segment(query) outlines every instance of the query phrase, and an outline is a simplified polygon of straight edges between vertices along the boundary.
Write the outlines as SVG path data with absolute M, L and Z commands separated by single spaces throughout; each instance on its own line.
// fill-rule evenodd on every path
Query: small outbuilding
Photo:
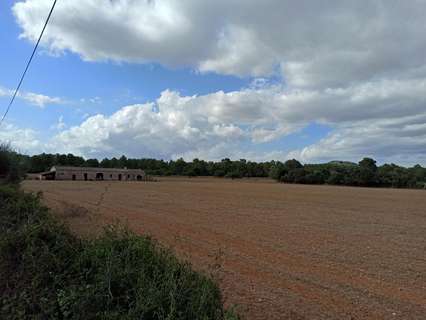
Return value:
M 140 169 L 114 168 L 79 167 L 63 166 L 53 166 L 49 171 L 40 173 L 39 176 L 40 180 L 66 180 L 89 181 L 100 181 L 104 180 L 111 181 L 146 181 L 146 176 L 144 171 Z

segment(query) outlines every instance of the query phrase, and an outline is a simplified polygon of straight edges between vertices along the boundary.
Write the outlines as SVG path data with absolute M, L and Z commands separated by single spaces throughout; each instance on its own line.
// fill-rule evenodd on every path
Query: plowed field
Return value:
M 176 251 L 179 256 L 192 262 L 196 268 L 212 273 L 219 281 L 227 304 L 236 304 L 246 319 L 426 319 L 426 191 L 291 185 L 280 184 L 267 180 L 247 180 L 235 181 L 211 178 L 169 178 L 154 182 L 92 182 L 26 181 L 23 186 L 28 190 L 43 191 L 46 203 L 80 235 L 89 236 L 99 231 L 104 224 L 120 220 L 137 232 L 150 234 L 162 243 Z

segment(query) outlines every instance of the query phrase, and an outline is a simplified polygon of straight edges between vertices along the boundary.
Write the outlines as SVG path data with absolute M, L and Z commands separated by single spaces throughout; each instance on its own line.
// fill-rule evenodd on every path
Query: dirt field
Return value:
M 25 181 L 24 186 L 27 190 L 43 191 L 46 202 L 81 235 L 91 235 L 98 231 L 101 225 L 120 219 L 127 222 L 132 229 L 138 232 L 151 234 L 164 244 L 173 248 L 180 256 L 189 260 L 198 268 L 213 273 L 220 282 L 227 304 L 239 304 L 239 310 L 249 319 L 426 319 L 426 191 L 354 188 L 319 186 L 285 185 L 266 180 L 235 181 L 210 178 L 171 178 L 146 183 Z

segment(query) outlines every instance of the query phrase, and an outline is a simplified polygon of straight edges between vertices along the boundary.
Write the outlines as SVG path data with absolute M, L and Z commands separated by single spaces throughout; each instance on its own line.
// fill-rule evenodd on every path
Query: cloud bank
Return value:
M 65 146 L 74 148 L 75 152 L 96 156 L 103 154 L 141 154 L 164 158 L 175 158 L 181 156 L 188 159 L 195 157 L 214 159 L 227 156 L 245 156 L 237 151 L 241 143 L 248 142 L 254 144 L 269 142 L 302 129 L 314 121 L 335 128 L 331 134 L 317 144 L 289 154 L 269 153 L 265 157 L 278 156 L 282 158 L 293 156 L 307 162 L 311 161 L 339 159 L 356 159 L 362 156 L 379 156 L 384 160 L 394 158 L 406 163 L 409 158 L 424 162 L 423 150 L 426 143 L 426 112 L 425 108 L 426 82 L 386 82 L 380 83 L 369 83 L 344 89 L 298 90 L 288 91 L 279 87 L 268 87 L 261 89 L 248 89 L 227 93 L 221 92 L 200 96 L 182 96 L 176 91 L 164 91 L 158 99 L 151 103 L 123 107 L 111 116 L 96 115 L 87 119 L 80 125 L 60 133 L 54 140 L 55 148 Z M 255 155 L 249 154 L 250 158 L 260 158 Z M 400 159 L 403 154 L 408 159 Z
M 296 156 L 305 161 L 315 161 L 331 159 L 356 159 L 365 155 L 408 163 L 419 161 L 425 164 L 426 144 L 426 25 L 424 21 L 425 1 L 372 0 L 368 1 L 335 0 L 326 2 L 278 0 L 256 1 L 252 0 L 214 1 L 184 0 L 150 0 L 80 1 L 62 0 L 57 7 L 42 44 L 47 49 L 56 54 L 71 52 L 88 61 L 111 61 L 131 63 L 159 63 L 167 67 L 189 67 L 200 73 L 210 72 L 241 77 L 266 77 L 277 75 L 283 79 L 281 84 L 272 86 L 266 84 L 229 93 L 217 92 L 202 96 L 181 96 L 178 92 L 166 91 L 155 101 L 142 105 L 125 106 L 110 116 L 98 115 L 87 119 L 78 126 L 67 129 L 54 138 L 51 143 L 58 146 L 66 144 L 76 152 L 84 154 L 98 154 L 116 152 L 166 157 L 199 155 L 204 158 L 214 158 L 226 153 L 239 155 L 241 143 L 258 144 L 277 140 L 314 122 L 328 125 L 334 130 L 318 143 L 284 155 L 277 150 L 265 155 Z M 51 3 L 49 0 L 27 0 L 14 4 L 13 11 L 24 38 L 34 42 Z

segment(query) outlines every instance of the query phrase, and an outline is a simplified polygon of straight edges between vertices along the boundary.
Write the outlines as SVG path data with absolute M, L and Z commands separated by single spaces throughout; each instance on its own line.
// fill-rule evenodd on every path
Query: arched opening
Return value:
M 141 175 L 137 175 L 137 179 L 138 181 L 142 181 L 142 176 Z
M 43 180 L 55 180 L 55 174 L 57 173 L 53 172 L 45 172 L 47 173 L 42 173 L 40 176 L 42 181 Z
M 75 181 L 76 179 L 76 175 L 74 173 L 72 176 L 72 180 Z
M 84 173 L 84 180 L 87 181 L 88 179 L 88 174 L 86 173 Z
M 104 180 L 104 178 L 103 173 L 96 173 L 96 180 Z
M 118 180 L 121 181 L 122 179 L 122 174 L 118 174 Z

